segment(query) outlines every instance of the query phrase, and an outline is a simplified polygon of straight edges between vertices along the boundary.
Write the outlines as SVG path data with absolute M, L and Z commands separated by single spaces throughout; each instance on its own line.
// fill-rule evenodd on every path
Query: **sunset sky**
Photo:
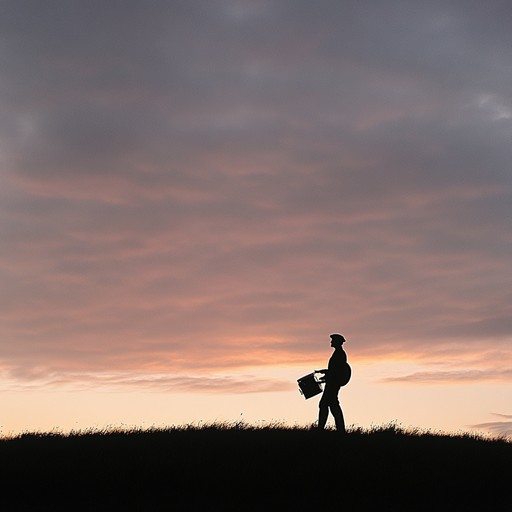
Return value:
M 512 4 L 505 0 L 402 0 L 132 0 L 2 0 L 0 10 L 0 435 L 27 430 L 102 428 L 107 425 L 151 426 L 216 421 L 281 422 L 309 425 L 316 420 L 318 399 L 303 400 L 295 380 L 328 362 L 330 333 L 344 333 L 354 379 L 340 394 L 347 424 L 366 426 L 394 421 L 404 425 L 453 431 L 475 429 L 493 434 L 512 433 Z

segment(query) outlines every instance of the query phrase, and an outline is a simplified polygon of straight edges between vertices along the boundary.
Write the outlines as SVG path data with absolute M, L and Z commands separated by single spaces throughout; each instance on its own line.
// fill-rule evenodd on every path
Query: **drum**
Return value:
M 317 380 L 314 372 L 313 372 L 297 380 L 300 391 L 303 396 L 308 399 L 321 393 L 322 389 L 321 384 Z

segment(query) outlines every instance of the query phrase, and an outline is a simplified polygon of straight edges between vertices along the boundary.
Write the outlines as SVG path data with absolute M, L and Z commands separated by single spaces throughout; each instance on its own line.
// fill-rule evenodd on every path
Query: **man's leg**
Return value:
M 330 407 L 332 412 L 332 406 L 333 402 L 337 401 L 337 393 L 339 388 L 331 386 L 333 384 L 326 383 L 321 399 L 319 403 L 319 410 L 318 429 L 324 429 L 327 421 Z
M 318 428 L 323 430 L 325 427 L 328 418 L 329 408 L 327 401 L 327 397 L 325 394 L 325 389 L 321 399 L 319 403 L 319 411 L 318 424 Z
M 338 395 L 340 387 L 338 386 L 329 391 L 331 396 L 329 403 L 330 410 L 335 420 L 336 427 L 337 431 L 345 433 L 345 424 L 342 410 L 339 402 Z
M 344 433 L 346 432 L 345 428 L 345 424 L 342 410 L 340 405 L 338 401 L 336 403 L 331 405 L 330 408 L 332 414 L 333 414 L 335 421 L 337 431 Z

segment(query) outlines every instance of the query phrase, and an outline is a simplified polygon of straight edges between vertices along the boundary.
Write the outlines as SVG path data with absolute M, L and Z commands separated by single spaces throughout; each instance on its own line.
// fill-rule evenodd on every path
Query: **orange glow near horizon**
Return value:
M 305 362 L 301 365 L 253 367 L 227 372 L 172 375 L 165 373 L 108 373 L 101 375 L 75 375 L 64 381 L 12 386 L 3 380 L 4 419 L 1 432 L 4 437 L 26 431 L 61 431 L 112 428 L 134 428 L 165 427 L 176 425 L 243 421 L 252 424 L 284 423 L 290 425 L 310 425 L 316 421 L 318 397 L 306 401 L 299 393 L 295 380 L 327 362 L 319 358 L 316 362 Z M 509 385 L 497 379 L 470 384 L 465 380 L 424 384 L 413 380 L 386 384 L 385 380 L 393 375 L 413 375 L 423 368 L 421 364 L 387 360 L 376 364 L 361 358 L 350 359 L 353 370 L 353 380 L 339 393 L 347 425 L 367 427 L 393 422 L 409 427 L 457 432 L 474 430 L 492 434 L 505 424 L 484 408 L 467 408 L 467 396 L 474 396 L 477 401 L 499 409 L 503 399 L 510 399 Z M 484 426 L 482 418 L 489 421 Z

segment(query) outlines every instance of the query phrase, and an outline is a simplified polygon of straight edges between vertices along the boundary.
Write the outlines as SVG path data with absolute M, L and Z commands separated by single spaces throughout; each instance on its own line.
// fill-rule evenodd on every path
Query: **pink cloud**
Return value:
M 494 20 L 486 8 L 449 6 L 460 22 L 445 31 L 431 28 L 438 14 L 428 9 L 407 13 L 391 9 L 369 18 L 365 6 L 356 7 L 349 22 L 338 3 L 329 1 L 316 17 L 284 7 L 241 18 L 204 4 L 205 16 L 181 7 L 172 15 L 153 6 L 141 10 L 127 5 L 122 18 L 105 3 L 95 15 L 68 7 L 58 20 L 36 3 L 5 7 L 6 40 L 2 50 L 1 188 L 0 311 L 2 364 L 12 368 L 48 373 L 152 370 L 182 373 L 310 362 L 324 354 L 328 333 L 341 330 L 348 337 L 353 358 L 372 360 L 409 358 L 424 364 L 428 371 L 400 378 L 413 382 L 510 379 L 492 362 L 505 353 L 512 331 L 510 252 L 510 119 L 489 119 L 477 101 L 483 91 L 507 104 L 508 32 L 483 30 L 477 45 L 468 26 Z M 431 363 L 485 354 L 486 366 L 451 367 L 430 373 Z M 71 25 L 81 32 L 70 41 L 60 40 Z M 402 32 L 388 34 L 386 22 L 390 15 Z M 99 45 L 83 44 L 95 34 Z M 268 31 L 269 22 L 281 30 Z M 377 37 L 383 44 L 369 45 Z
M 18 370 L 3 372 L 11 384 L 6 386 L 8 390 L 26 391 L 36 389 L 67 389 L 72 390 L 103 389 L 125 391 L 132 389 L 159 392 L 181 393 L 185 392 L 198 393 L 227 393 L 236 394 L 277 392 L 288 391 L 295 388 L 294 383 L 276 379 L 265 379 L 256 377 L 252 375 L 223 376 L 203 375 L 197 376 L 160 374 L 155 372 L 149 373 L 119 373 L 115 374 L 102 372 L 86 373 L 67 373 L 49 372 L 44 369 L 26 371 Z

